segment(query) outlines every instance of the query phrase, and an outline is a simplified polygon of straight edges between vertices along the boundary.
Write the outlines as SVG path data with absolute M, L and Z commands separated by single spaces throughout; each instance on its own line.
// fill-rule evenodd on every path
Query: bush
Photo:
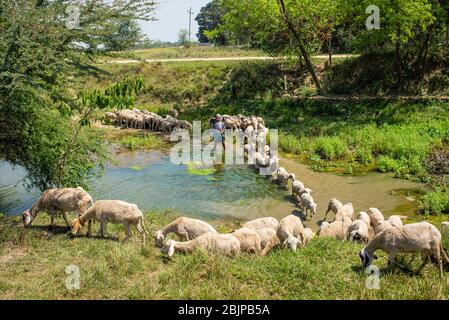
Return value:
M 314 147 L 315 153 L 320 155 L 323 158 L 327 160 L 343 159 L 347 155 L 348 151 L 347 145 L 343 140 L 338 137 L 318 137 L 314 142 Z
M 449 194 L 448 190 L 437 190 L 437 191 L 429 193 L 423 196 L 421 200 L 420 209 L 423 213 L 428 214 L 432 214 L 439 215 L 443 213 L 449 213 Z

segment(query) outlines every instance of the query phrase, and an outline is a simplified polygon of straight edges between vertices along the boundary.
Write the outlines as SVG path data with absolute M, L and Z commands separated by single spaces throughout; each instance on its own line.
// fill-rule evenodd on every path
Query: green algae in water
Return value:
M 210 175 L 216 172 L 215 168 L 211 167 L 201 168 L 201 164 L 193 163 L 189 163 L 187 166 L 187 173 L 190 175 L 205 176 Z
M 137 171 L 143 170 L 143 167 L 136 165 L 132 166 L 128 168 L 135 171 Z

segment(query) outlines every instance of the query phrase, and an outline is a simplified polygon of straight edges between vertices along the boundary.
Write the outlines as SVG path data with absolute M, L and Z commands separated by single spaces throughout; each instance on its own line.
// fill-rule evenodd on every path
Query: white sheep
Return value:
M 301 247 L 303 244 L 303 236 L 304 228 L 302 222 L 300 218 L 294 215 L 289 215 L 280 221 L 279 226 L 277 230 L 277 236 L 282 244 L 283 247 L 287 247 L 293 251 L 296 251 L 298 243 Z
M 369 216 L 366 212 L 362 211 L 360 211 L 359 214 L 358 214 L 356 219 L 358 220 L 362 220 L 363 221 L 369 226 L 371 225 L 371 220 Z
M 361 220 L 355 220 L 348 226 L 346 239 L 350 241 L 361 241 L 367 244 L 370 238 L 369 226 L 365 221 Z
M 305 212 L 305 214 L 306 220 L 308 215 L 309 209 L 310 211 L 310 218 L 311 220 L 312 216 L 316 214 L 317 210 L 317 205 L 311 195 L 307 193 L 302 193 L 300 199 L 301 207 Z
M 441 227 L 444 229 L 449 229 L 449 222 L 447 221 L 445 221 L 441 223 Z
M 312 230 L 313 229 L 308 228 L 304 228 L 303 235 L 303 244 L 304 246 L 308 244 L 314 237 L 315 235 Z
M 335 221 L 331 223 L 325 222 L 327 221 L 322 222 L 318 231 L 317 230 L 317 235 L 319 238 L 330 237 L 335 238 L 339 240 L 343 240 L 346 239 L 347 231 L 349 226 L 352 222 L 350 219 L 346 218 L 343 220 L 339 221 Z
M 401 217 L 397 215 L 393 215 L 389 217 L 387 221 L 394 227 L 402 227 L 403 225 L 403 223 Z
M 155 243 L 157 247 L 162 247 L 165 238 L 169 233 L 174 233 L 184 241 L 188 241 L 196 238 L 207 233 L 211 233 L 216 234 L 218 233 L 211 225 L 201 220 L 184 217 L 179 217 L 163 228 L 155 232 Z
M 285 188 L 289 187 L 288 186 L 288 180 L 290 180 L 295 181 L 296 179 L 295 175 L 293 173 L 289 174 L 283 167 L 279 167 L 277 171 L 277 180 L 280 185 Z
M 397 253 L 422 253 L 423 262 L 418 271 L 420 272 L 430 259 L 428 258 L 433 258 L 438 261 L 441 278 L 443 275 L 443 261 L 449 264 L 449 260 L 442 245 L 441 238 L 441 234 L 435 226 L 427 222 L 421 222 L 419 223 L 407 224 L 402 227 L 394 228 L 389 228 L 376 235 L 370 242 L 359 254 L 362 263 L 365 268 L 369 266 L 374 258 L 377 258 L 374 253 L 379 249 L 389 254 L 389 264 L 395 262 Z
M 240 251 L 240 242 L 234 235 L 230 234 L 219 234 L 207 233 L 197 238 L 189 241 L 184 242 L 180 242 L 172 240 L 168 240 L 166 244 L 162 247 L 161 251 L 166 254 L 170 257 L 176 252 L 190 253 L 194 251 L 199 248 L 201 248 L 209 252 L 214 252 L 221 253 L 228 256 L 234 257 L 239 255 Z
M 240 248 L 241 252 L 243 252 L 254 253 L 259 254 L 262 250 L 261 240 L 256 230 L 249 228 L 242 228 L 230 233 L 233 235 L 240 241 Z
M 26 210 L 22 214 L 23 223 L 25 227 L 30 226 L 37 215 L 41 212 L 48 212 L 51 217 L 51 222 L 50 226 L 54 227 L 54 219 L 56 214 L 60 213 L 66 223 L 67 227 L 71 227 L 67 219 L 66 212 L 77 211 L 79 215 L 83 214 L 93 203 L 92 198 L 83 188 L 79 187 L 77 188 L 70 188 L 52 189 L 46 190 L 30 209 Z
M 342 221 L 345 219 L 350 219 L 352 222 L 354 215 L 354 208 L 352 204 L 353 203 L 347 203 L 338 210 L 334 218 L 334 221 Z
M 128 240 L 133 235 L 131 228 L 132 224 L 136 227 L 142 238 L 142 244 L 145 245 L 145 233 L 148 233 L 145 227 L 143 214 L 135 204 L 130 203 L 118 200 L 99 200 L 79 217 L 73 221 L 71 225 L 72 233 L 74 235 L 78 234 L 82 226 L 88 221 L 88 230 L 87 235 L 91 236 L 91 230 L 92 220 L 100 222 L 100 229 L 99 233 L 102 237 L 107 234 L 107 223 L 110 222 L 116 224 L 123 224 L 126 231 L 126 236 L 124 241 Z
M 372 228 L 373 226 L 374 234 L 376 235 L 388 228 L 392 227 L 391 223 L 390 222 L 385 220 L 383 215 L 378 208 L 369 208 L 368 213 L 368 214 L 370 218 Z
M 267 228 L 271 228 L 276 231 L 279 225 L 279 224 L 278 220 L 272 217 L 263 217 L 265 218 L 260 218 L 253 220 L 244 223 L 242 227 L 251 228 L 256 230 L 269 227 Z
M 276 230 L 270 227 L 267 227 L 263 228 L 255 229 L 255 230 L 259 236 L 261 243 L 262 252 L 261 254 L 262 256 L 267 254 L 272 248 L 280 244 L 279 237 L 278 239 Z
M 324 220 L 327 220 L 327 214 L 332 211 L 335 214 L 337 214 L 338 210 L 342 207 L 343 207 L 343 205 L 340 201 L 335 198 L 331 198 L 330 202 L 329 203 L 328 208 L 325 214 Z

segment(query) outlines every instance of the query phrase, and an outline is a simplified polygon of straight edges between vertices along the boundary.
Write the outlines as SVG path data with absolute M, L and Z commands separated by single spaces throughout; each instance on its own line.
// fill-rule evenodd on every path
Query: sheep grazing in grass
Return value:
M 327 214 L 332 211 L 335 214 L 337 214 L 338 210 L 342 207 L 343 207 L 343 205 L 340 201 L 335 198 L 332 198 L 329 203 L 328 208 L 325 214 L 324 220 L 327 220 Z
M 395 262 L 396 255 L 399 253 L 421 253 L 423 260 L 418 272 L 427 264 L 430 258 L 434 258 L 438 262 L 441 278 L 443 275 L 443 262 L 449 263 L 449 260 L 441 242 L 441 234 L 435 226 L 427 222 L 421 222 L 419 223 L 408 224 L 401 227 L 389 228 L 376 235 L 364 249 L 359 253 L 362 263 L 365 268 L 369 266 L 374 258 L 376 258 L 375 253 L 379 249 L 389 254 L 389 264 Z
M 342 240 L 346 239 L 347 233 L 348 228 L 352 222 L 350 219 L 345 218 L 344 220 L 340 221 L 335 221 L 331 223 L 326 222 L 326 221 L 321 224 L 319 229 L 317 232 L 317 236 L 320 238 L 326 237 L 330 237 L 334 238 L 338 240 Z
M 448 229 L 449 231 L 449 222 L 447 221 L 445 221 L 441 223 L 441 227 L 444 229 Z
M 313 229 L 307 228 L 305 228 L 303 232 L 303 243 L 304 247 L 306 245 L 313 239 L 315 235 L 312 230 Z
M 245 252 L 259 254 L 262 252 L 261 240 L 256 230 L 249 228 L 242 228 L 230 233 L 233 235 L 240 241 L 240 248 L 241 252 Z
M 67 227 L 71 227 L 67 219 L 66 212 L 78 211 L 79 215 L 84 213 L 89 206 L 93 205 L 92 198 L 83 188 L 79 187 L 77 188 L 70 188 L 52 189 L 46 190 L 33 206 L 29 209 L 22 213 L 22 218 L 24 226 L 26 227 L 30 226 L 37 215 L 41 212 L 48 212 L 51 217 L 50 227 L 54 227 L 54 218 L 57 213 L 60 213 L 65 221 Z
M 352 221 L 354 216 L 354 208 L 352 204 L 353 203 L 347 203 L 338 210 L 334 218 L 334 221 L 342 221 L 346 219 L 348 219 Z
M 234 235 L 230 234 L 219 234 L 207 233 L 195 239 L 185 242 L 180 242 L 172 240 L 168 240 L 164 245 L 161 250 L 162 252 L 166 254 L 170 257 L 176 252 L 191 253 L 197 249 L 201 248 L 209 252 L 214 252 L 223 254 L 232 257 L 238 256 L 240 253 L 240 242 Z
M 280 242 L 275 229 L 268 227 L 263 228 L 255 229 L 256 233 L 258 234 L 261 241 L 261 246 L 262 250 L 261 254 L 262 256 L 267 254 L 272 248 L 280 244 Z
M 136 227 L 142 238 L 142 244 L 145 245 L 145 233 L 147 233 L 144 223 L 144 217 L 142 213 L 138 208 L 137 205 L 118 200 L 99 200 L 79 217 L 73 221 L 71 227 L 72 231 L 72 235 L 78 234 L 82 226 L 88 221 L 88 230 L 87 235 L 91 236 L 91 230 L 92 220 L 100 222 L 100 229 L 99 233 L 102 237 L 107 234 L 107 223 L 111 222 L 115 224 L 123 224 L 126 231 L 126 236 L 124 241 L 128 240 L 133 234 L 131 228 L 134 224 Z
M 279 225 L 279 224 L 278 220 L 272 217 L 263 217 L 265 218 L 260 218 L 253 220 L 244 223 L 242 227 L 256 229 L 254 230 L 265 228 L 271 228 L 276 231 Z
M 295 181 L 296 179 L 295 175 L 293 173 L 289 174 L 283 167 L 279 167 L 277 171 L 277 180 L 280 185 L 285 188 L 289 187 L 288 186 L 288 180 L 290 180 Z
M 301 246 L 303 245 L 303 237 L 304 227 L 300 218 L 294 215 L 289 215 L 280 221 L 279 226 L 277 230 L 277 236 L 282 244 L 283 247 L 287 247 L 293 251 L 296 251 L 298 244 Z
M 204 234 L 209 233 L 217 234 L 217 232 L 212 226 L 205 222 L 200 220 L 186 217 L 179 217 L 169 224 L 163 228 L 155 232 L 155 243 L 157 247 L 162 247 L 164 240 L 167 235 L 171 233 L 175 233 L 183 241 L 187 241 L 192 240 Z
M 301 207 L 304 211 L 306 219 L 307 219 L 308 213 L 310 210 L 310 215 L 309 217 L 311 221 L 312 216 L 316 214 L 317 210 L 317 205 L 311 195 L 307 193 L 302 193 L 300 199 Z
M 346 230 L 347 235 L 346 239 L 350 241 L 361 241 L 367 244 L 370 238 L 369 226 L 365 221 L 361 220 L 354 220 L 348 227 L 347 232 Z

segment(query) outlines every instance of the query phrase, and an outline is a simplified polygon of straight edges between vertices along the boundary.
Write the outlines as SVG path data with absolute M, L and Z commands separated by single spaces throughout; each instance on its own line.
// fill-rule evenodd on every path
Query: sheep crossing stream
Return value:
M 90 194 L 96 199 L 118 199 L 137 204 L 144 211 L 148 209 L 174 209 L 184 215 L 209 220 L 248 220 L 265 216 L 281 218 L 295 211 L 299 213 L 291 196 L 291 189 L 283 189 L 266 177 L 260 175 L 246 165 L 222 165 L 200 170 L 184 165 L 175 165 L 170 162 L 169 150 L 164 150 L 126 152 L 116 155 L 116 163 L 107 166 L 103 177 L 96 181 Z M 424 186 L 404 180 L 391 178 L 390 175 L 373 173 L 361 176 L 341 176 L 329 173 L 312 172 L 307 166 L 281 154 L 280 164 L 314 191 L 313 196 L 318 205 L 318 210 L 312 221 L 305 221 L 306 225 L 316 230 L 318 221 L 322 220 L 330 198 L 335 197 L 345 202 L 352 202 L 356 212 L 375 206 L 387 215 L 395 213 L 403 215 L 412 213 L 416 205 L 412 194 L 424 190 Z M 26 191 L 20 183 L 15 184 L 26 174 L 21 167 L 13 169 L 8 163 L 1 161 L 0 166 L 0 212 L 12 215 L 18 214 L 30 207 L 40 194 L 38 190 Z

